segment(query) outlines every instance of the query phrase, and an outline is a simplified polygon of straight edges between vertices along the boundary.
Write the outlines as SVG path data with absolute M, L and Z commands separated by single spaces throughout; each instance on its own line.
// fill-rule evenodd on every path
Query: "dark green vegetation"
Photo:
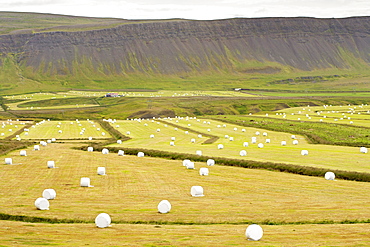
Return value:
M 369 91 L 369 38 L 369 17 L 359 17 L 339 19 L 285 18 L 234 19 L 211 21 L 169 20 L 140 20 L 132 21 L 112 19 L 77 17 L 43 14 L 0 12 L 0 23 L 2 27 L 0 38 L 0 90 L 3 94 L 19 92 L 57 91 L 72 89 L 155 89 L 182 90 L 229 90 L 235 88 L 272 90 L 277 91 L 287 89 L 294 92 L 331 91 Z

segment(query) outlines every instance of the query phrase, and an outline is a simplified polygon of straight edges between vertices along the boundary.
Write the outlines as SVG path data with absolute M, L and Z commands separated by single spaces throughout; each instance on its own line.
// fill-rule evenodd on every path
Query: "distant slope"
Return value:
M 107 19 L 63 17 L 58 21 L 47 27 L 40 24 L 50 15 L 40 15 L 37 30 L 32 27 L 32 32 L 26 32 L 27 28 L 23 27 L 0 36 L 1 65 L 6 72 L 0 72 L 0 78 L 3 82 L 0 89 L 19 87 L 31 87 L 36 84 L 43 88 L 186 88 L 186 86 L 198 87 L 196 78 L 204 88 L 215 86 L 219 88 L 246 87 L 255 87 L 259 85 L 248 82 L 252 75 L 285 75 L 317 71 L 336 73 L 361 73 L 370 69 L 370 17 L 357 17 L 340 19 L 287 18 L 234 19 L 210 21 L 173 20 L 159 21 L 134 21 Z M 17 17 L 4 17 L 5 13 L 0 13 L 0 20 Z M 236 79 L 237 83 L 226 85 Z

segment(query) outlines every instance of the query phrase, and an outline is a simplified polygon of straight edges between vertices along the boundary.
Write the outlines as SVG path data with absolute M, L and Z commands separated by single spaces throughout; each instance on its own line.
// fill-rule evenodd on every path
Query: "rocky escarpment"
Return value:
M 370 17 L 355 17 L 340 19 L 289 18 L 234 19 L 209 21 L 194 21 L 180 20 L 139 23 L 131 23 L 112 28 L 97 30 L 73 32 L 49 32 L 29 34 L 0 35 L 0 51 L 3 57 L 12 54 L 25 75 L 32 77 L 33 73 L 42 73 L 44 77 L 63 76 L 81 76 L 81 72 L 86 77 L 101 77 L 115 75 L 143 74 L 148 75 L 177 75 L 220 71 L 230 73 L 277 73 L 284 67 L 295 68 L 301 70 L 311 70 L 333 68 L 346 69 L 358 66 L 370 66 Z M 254 66 L 256 61 L 267 66 Z

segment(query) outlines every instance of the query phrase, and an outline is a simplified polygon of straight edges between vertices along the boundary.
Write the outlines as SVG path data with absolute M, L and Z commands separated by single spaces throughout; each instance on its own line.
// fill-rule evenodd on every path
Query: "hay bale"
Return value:
M 84 177 L 80 179 L 80 186 L 83 187 L 93 187 L 90 183 L 90 178 Z
M 246 132 L 246 128 L 245 130 L 243 127 L 242 132 Z
M 107 148 L 103 148 L 102 150 L 102 154 L 109 154 L 109 150 Z
M 98 167 L 97 170 L 97 175 L 106 175 L 106 168 L 104 167 Z
M 259 143 L 257 146 L 259 147 L 257 148 L 263 148 L 264 146 L 264 144 L 263 143 Z
M 325 179 L 328 180 L 334 180 L 335 178 L 335 174 L 332 172 L 326 172 L 325 175 Z
M 62 133 L 62 130 L 59 130 L 58 133 Z
M 191 162 L 189 159 L 185 159 L 186 160 L 183 160 L 182 164 L 184 165 L 182 166 L 187 166 L 188 163 Z
M 202 156 L 202 151 L 201 150 L 197 150 L 196 153 L 196 155 L 201 156 Z
M 233 130 L 236 131 L 237 131 L 237 128 L 235 126 Z
M 122 140 L 117 140 L 117 144 L 122 144 Z
M 88 137 L 88 140 L 92 141 L 90 140 L 94 139 L 92 137 Z
M 227 139 L 229 138 L 229 135 L 226 135 L 224 136 L 226 140 Z
M 266 139 L 265 141 L 266 143 L 270 143 L 272 141 L 270 139 Z
M 209 174 L 209 169 L 208 168 L 202 167 L 201 169 L 200 167 L 199 174 L 202 176 L 208 176 Z
M 186 168 L 189 169 L 195 169 L 195 165 L 194 162 L 190 162 L 192 161 L 186 163 Z
M 144 157 L 145 156 L 144 152 L 138 152 L 137 157 Z
M 192 186 L 191 189 L 191 195 L 194 197 L 200 197 L 204 196 L 204 191 L 202 187 L 200 186 Z
M 202 138 L 202 135 L 200 134 L 198 134 L 198 138 Z
M 48 200 L 52 200 L 56 198 L 56 191 L 53 189 L 45 189 L 42 194 L 42 197 Z
M 171 209 L 171 205 L 169 201 L 167 200 L 163 200 L 158 204 L 157 209 L 158 207 L 158 212 L 163 214 L 165 213 L 169 213 Z
M 20 152 L 20 156 L 27 156 L 27 154 L 26 150 L 21 150 Z
M 229 137 L 229 141 L 234 141 L 234 137 Z
M 291 139 L 296 139 L 296 136 L 295 135 L 291 135 Z
M 131 134 L 130 131 L 127 131 L 126 134 L 129 135 Z
M 159 128 L 155 131 L 160 132 L 160 129 Z
M 308 155 L 308 150 L 301 150 L 301 155 L 306 156 L 304 155 Z
M 260 135 L 260 133 L 261 132 L 257 131 L 256 130 L 255 135 L 259 136 L 257 135 Z
M 248 240 L 250 240 L 257 241 L 261 239 L 263 235 L 263 231 L 262 227 L 256 224 L 252 224 L 247 227 L 245 234 Z
M 170 146 L 175 146 L 175 143 L 174 142 L 170 142 Z
M 34 205 L 35 203 L 36 208 L 39 210 L 49 210 L 50 204 L 48 200 L 42 197 L 36 199 Z
M 55 168 L 55 162 L 53 161 L 47 161 L 47 167 L 50 168 Z
M 287 144 L 286 141 L 281 141 L 281 145 L 284 146 L 288 145 Z
M 293 140 L 292 144 L 293 142 L 293 145 L 298 145 L 298 140 Z
M 368 149 L 365 147 L 360 147 L 360 152 L 365 154 L 368 153 Z
M 191 140 L 191 143 L 195 143 L 196 141 L 193 137 Z
M 89 152 L 93 152 L 93 147 L 88 147 L 87 150 Z
M 218 149 L 223 149 L 224 147 L 224 145 L 222 144 L 218 144 L 217 148 L 218 146 Z
M 264 131 L 262 135 L 264 136 L 266 136 L 269 135 L 265 132 Z
M 118 152 L 118 156 L 124 156 L 124 151 L 123 150 L 119 150 Z
M 206 162 L 208 166 L 214 166 L 215 165 L 215 161 L 212 159 L 208 159 L 207 162 Z
M 40 150 L 40 146 L 38 145 L 34 145 L 34 151 L 39 151 Z
M 150 138 L 154 138 L 154 134 L 152 134 L 151 133 Z
M 12 165 L 13 164 L 12 159 L 13 158 L 5 158 L 5 164 L 8 165 Z
M 239 154 L 241 155 L 239 156 L 246 156 L 247 154 L 248 153 L 244 150 L 241 150 Z
M 100 213 L 95 219 L 95 223 L 98 228 L 103 228 L 110 227 L 111 221 L 111 217 L 106 213 Z
M 243 142 L 243 147 L 248 147 L 249 145 L 249 143 L 247 142 Z

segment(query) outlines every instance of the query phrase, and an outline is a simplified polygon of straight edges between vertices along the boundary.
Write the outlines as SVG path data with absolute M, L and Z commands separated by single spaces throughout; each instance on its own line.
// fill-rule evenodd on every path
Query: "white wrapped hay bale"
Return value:
M 177 139 L 175 137 L 171 137 L 171 141 L 175 141 Z
M 266 139 L 265 141 L 266 143 L 270 143 L 272 141 L 270 139 Z
M 262 132 L 264 133 L 261 135 L 266 136 L 268 135 L 267 132 Z
M 335 174 L 332 172 L 326 172 L 325 175 L 325 179 L 328 180 L 334 180 L 335 178 Z
M 93 147 L 88 147 L 87 150 L 89 152 L 93 152 Z
M 202 138 L 202 135 L 200 134 L 198 134 L 198 138 Z
M 308 155 L 308 150 L 301 150 L 301 155 L 306 156 L 304 155 Z
M 35 203 L 36 208 L 39 210 L 49 210 L 50 204 L 48 200 L 45 198 L 41 197 L 36 199 L 34 205 Z
M 256 144 L 257 140 L 257 138 L 256 137 L 252 137 L 251 139 L 251 143 L 254 144 Z
M 247 227 L 246 232 L 245 234 L 248 240 L 258 241 L 259 240 L 263 237 L 263 231 L 262 227 L 256 224 L 252 224 Z
M 196 153 L 196 155 L 201 156 L 202 156 L 202 151 L 201 150 L 197 150 Z
M 170 143 L 170 146 L 175 146 L 175 144 L 172 140 Z
M 62 133 L 62 130 L 58 130 L 58 133 Z
M 293 140 L 292 144 L 293 142 L 293 145 L 298 145 L 298 140 Z
M 189 162 L 187 163 L 186 164 L 186 168 L 189 169 L 195 169 L 195 165 L 194 162 Z
M 20 156 L 27 156 L 27 154 L 26 150 L 21 150 L 20 152 Z
M 38 145 L 34 145 L 34 151 L 39 151 L 40 150 L 40 146 Z
M 167 200 L 163 200 L 158 204 L 157 209 L 158 207 L 158 212 L 163 214 L 165 213 L 169 213 L 171 209 L 171 205 L 169 201 Z
M 228 139 L 229 137 L 229 135 L 224 135 L 225 139 Z
M 218 144 L 218 149 L 223 149 L 224 147 L 224 145 L 222 144 Z
M 144 157 L 145 153 L 144 155 L 144 152 L 138 152 L 137 157 Z
M 103 228 L 110 227 L 111 221 L 111 217 L 106 213 L 100 213 L 95 219 L 95 223 L 98 228 Z
M 263 148 L 264 146 L 264 144 L 263 143 L 259 143 L 257 146 L 259 147 L 257 148 Z
M 191 140 L 191 143 L 195 143 L 196 141 L 193 137 Z
M 286 141 L 281 141 L 281 145 L 284 146 L 288 145 L 287 144 Z
M 291 135 L 291 139 L 296 139 L 296 136 L 295 135 Z
M 88 137 L 88 140 L 92 141 L 90 140 L 94 139 L 92 137 Z
M 155 131 L 160 132 L 160 129 L 159 128 Z
M 248 153 L 244 150 L 241 150 L 239 154 L 241 155 L 239 156 L 246 156 L 247 154 Z
M 191 189 L 191 195 L 194 197 L 200 197 L 204 196 L 204 191 L 202 186 L 192 186 Z
M 245 130 L 243 127 L 242 132 L 246 132 L 246 128 Z
M 97 170 L 97 175 L 106 175 L 106 168 L 104 167 L 98 167 Z
M 237 128 L 235 127 L 232 129 L 235 131 L 237 131 Z
M 186 160 L 183 160 L 182 164 L 184 165 L 182 166 L 187 166 L 188 163 L 191 162 L 189 159 L 185 159 Z
M 229 141 L 234 141 L 234 137 L 229 137 Z
M 243 142 L 243 147 L 248 147 L 249 145 L 249 143 L 247 142 Z
M 368 149 L 365 147 L 361 147 L 360 150 L 360 152 L 365 154 L 368 153 Z
M 90 183 L 90 178 L 84 177 L 80 179 L 80 186 L 83 187 L 93 187 Z
M 152 134 L 151 133 L 150 138 L 154 138 L 154 134 Z
M 109 150 L 107 148 L 103 148 L 102 150 L 102 154 L 109 154 Z
M 47 167 L 50 168 L 55 168 L 55 162 L 53 161 L 47 161 Z
M 126 134 L 129 135 L 131 134 L 130 131 L 127 131 Z
M 13 164 L 12 159 L 13 158 L 5 158 L 5 164 L 8 165 L 12 165 Z
M 122 140 L 117 140 L 117 144 L 122 144 Z
M 215 165 L 215 161 L 212 159 L 208 159 L 207 162 L 206 162 L 208 166 L 214 166 Z
M 200 167 L 199 174 L 202 176 L 208 176 L 209 174 L 209 169 L 208 168 L 202 167 L 201 169 Z
M 256 130 L 255 135 L 259 136 L 257 135 L 260 135 L 260 133 L 261 132 L 257 131 Z
M 52 200 L 56 198 L 56 191 L 53 189 L 45 189 L 42 194 L 42 197 L 48 200 Z
M 124 156 L 124 151 L 123 150 L 119 150 L 118 152 L 118 156 Z
M 47 142 L 43 141 L 40 141 L 40 144 L 43 146 L 47 146 Z

